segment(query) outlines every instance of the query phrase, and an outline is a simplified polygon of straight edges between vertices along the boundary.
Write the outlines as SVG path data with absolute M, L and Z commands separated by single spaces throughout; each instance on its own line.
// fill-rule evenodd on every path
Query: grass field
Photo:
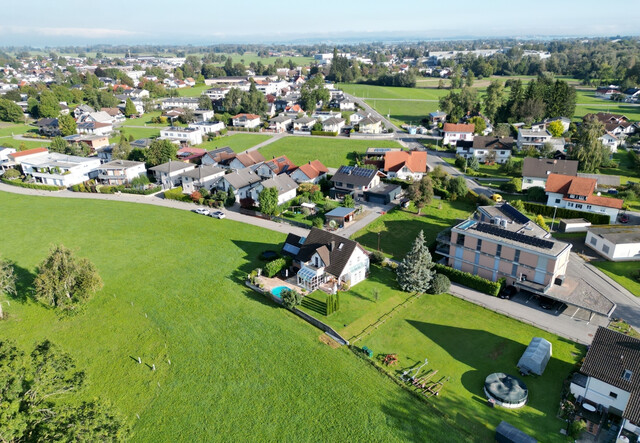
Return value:
M 140 118 L 134 119 L 126 119 L 125 122 L 121 123 L 119 127 L 140 126 L 147 126 L 156 127 L 160 128 L 168 126 L 168 123 L 164 124 L 152 123 L 152 119 L 160 116 L 163 111 L 153 111 L 155 112 L 144 113 Z
M 614 280 L 636 296 L 640 296 L 640 282 L 632 277 L 631 273 L 635 271 L 640 271 L 640 264 L 636 262 L 620 262 L 598 261 L 592 261 L 591 264 L 597 267 Z
M 226 136 L 200 144 L 198 147 L 210 150 L 222 147 L 228 146 L 236 152 L 241 152 L 267 140 L 272 137 L 270 135 L 256 134 L 233 134 L 235 135 Z
M 434 199 L 431 203 L 423 208 L 420 216 L 418 216 L 413 204 L 407 209 L 397 208 L 383 215 L 367 226 L 353 235 L 352 239 L 371 249 L 378 249 L 378 240 L 380 240 L 380 249 L 385 253 L 390 255 L 396 259 L 401 260 L 409 250 L 420 230 L 424 231 L 427 244 L 434 242 L 438 233 L 447 228 L 453 226 L 458 219 L 466 219 L 476 206 L 466 201 L 457 201 L 451 202 Z
M 198 97 L 210 87 L 204 84 L 199 84 L 195 86 L 188 88 L 183 88 L 177 89 L 178 96 L 183 97 Z
M 342 83 L 335 86 L 343 90 L 347 93 L 357 97 L 366 98 L 401 99 L 409 99 L 432 100 L 436 101 L 441 97 L 447 95 L 449 91 L 445 89 L 394 87 L 379 86 L 362 84 L 348 84 Z
M 38 140 L 17 140 L 10 137 L 5 138 L 0 138 L 0 146 L 9 146 L 19 150 L 34 149 L 32 148 L 47 147 L 51 141 L 46 139 Z
M 134 139 L 149 138 L 154 138 L 160 136 L 160 128 L 154 128 L 120 127 L 121 133 L 128 135 L 126 136 L 132 135 Z M 113 137 L 109 138 L 111 142 L 117 142 L 121 135 L 116 133 Z
M 291 136 L 282 138 L 260 149 L 260 153 L 266 158 L 270 158 L 273 156 L 286 155 L 295 165 L 300 165 L 317 159 L 321 161 L 325 166 L 337 168 L 342 165 L 349 165 L 354 163 L 353 152 L 364 153 L 368 147 L 401 147 L 397 142 L 389 140 L 352 140 L 343 138 L 299 137 Z
M 632 121 L 640 121 L 640 105 L 622 104 L 603 100 L 601 105 L 589 104 L 591 105 L 576 105 L 574 120 L 580 120 L 585 115 L 589 113 L 608 112 L 618 114 L 623 114 L 628 117 Z
M 318 341 L 319 331 L 248 289 L 241 282 L 261 250 L 272 249 L 285 235 L 226 220 L 215 220 L 187 212 L 151 206 L 101 201 L 19 196 L 0 192 L 0 223 L 12 227 L 12 235 L 2 239 L 2 257 L 15 262 L 21 281 L 21 294 L 33 279 L 36 265 L 44 258 L 51 244 L 61 243 L 94 262 L 106 285 L 78 315 L 64 319 L 28 299 L 14 300 L 6 310 L 10 318 L 1 324 L 0 337 L 12 339 L 25 348 L 46 337 L 71 354 L 88 378 L 87 389 L 74 395 L 71 401 L 99 397 L 116 407 L 133 427 L 133 441 L 256 441 L 341 441 L 348 434 L 349 441 L 469 441 L 473 438 L 453 422 L 454 413 L 447 418 L 416 400 L 343 348 L 334 350 Z M 94 220 L 110 220 L 96 230 Z
M 0 137 L 4 137 L 16 135 L 23 134 L 30 131 L 37 132 L 37 128 L 26 124 L 18 124 L 4 123 L 0 123 Z
M 426 118 L 429 113 L 438 110 L 439 106 L 437 102 L 428 102 L 401 100 L 366 100 L 364 101 L 385 117 L 389 114 L 391 122 L 397 125 L 408 124 L 421 124 L 422 119 Z
M 366 346 L 374 351 L 375 357 L 389 353 L 396 353 L 399 358 L 398 366 L 385 368 L 397 377 L 405 370 L 418 367 L 428 358 L 428 363 L 421 373 L 438 370 L 433 377 L 434 381 L 446 381 L 440 395 L 429 400 L 439 410 L 453 418 L 457 424 L 474 433 L 474 441 L 493 441 L 495 428 L 503 419 L 543 442 L 568 441 L 558 432 L 566 426 L 566 422 L 556 418 L 561 397 L 562 383 L 585 353 L 584 347 L 448 295 L 431 295 L 425 294 L 362 340 L 357 342 L 357 346 Z M 553 355 L 542 376 L 522 378 L 530 391 L 526 407 L 515 410 L 487 407 L 483 386 L 484 378 L 495 371 L 517 375 L 516 363 L 534 336 L 543 337 L 553 344 Z M 393 288 L 393 281 L 383 281 Z M 415 420 L 419 421 L 422 417 L 416 415 Z M 398 289 L 384 289 L 394 292 Z

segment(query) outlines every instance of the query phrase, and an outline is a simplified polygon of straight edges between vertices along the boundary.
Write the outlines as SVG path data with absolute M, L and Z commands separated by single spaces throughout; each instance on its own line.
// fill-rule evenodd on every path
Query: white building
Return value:
M 523 159 L 522 176 L 523 174 L 522 187 L 523 190 L 533 187 L 540 187 L 545 188 L 547 180 L 550 174 L 559 174 L 569 176 L 577 176 L 578 166 L 579 161 L 573 160 L 550 159 L 542 158 L 527 157 Z
M 610 132 L 607 132 L 598 139 L 602 141 L 603 145 L 609 148 L 612 154 L 617 152 L 619 145 L 620 147 L 621 140 L 617 136 Z
M 157 183 L 163 187 L 163 189 L 170 189 L 176 186 L 180 186 L 182 183 L 182 173 L 195 169 L 196 165 L 191 163 L 187 163 L 176 161 L 172 161 L 150 168 L 150 170 L 154 173 Z
M 238 127 L 249 128 L 249 129 L 258 127 L 261 123 L 259 115 L 242 113 L 237 115 L 232 118 L 232 123 L 234 127 Z
M 223 130 L 225 126 L 224 122 L 212 121 L 203 121 L 201 122 L 191 123 L 187 126 L 190 128 L 194 128 L 200 130 L 203 135 L 214 133 L 217 133 Z
M 459 141 L 472 141 L 475 128 L 475 124 L 461 124 L 445 123 L 443 127 L 443 145 L 455 145 Z
M 215 166 L 205 166 L 200 166 L 194 169 L 187 170 L 181 173 L 183 192 L 189 194 L 199 189 L 204 188 L 211 191 L 221 177 L 225 175 L 225 169 Z
M 278 192 L 278 206 L 293 199 L 296 197 L 296 192 L 298 185 L 288 174 L 281 174 L 265 180 L 262 182 L 252 190 L 252 197 L 257 203 L 260 193 L 263 189 L 270 188 L 276 188 Z
M 175 98 L 167 98 L 162 100 L 161 105 L 161 109 L 164 110 L 172 108 L 180 108 L 196 110 L 199 106 L 199 98 L 181 97 L 177 97 Z
M 518 131 L 517 143 L 518 149 L 522 150 L 529 147 L 533 147 L 539 150 L 542 148 L 545 143 L 550 143 L 552 138 L 552 134 L 546 129 L 526 129 L 520 128 Z
M 161 138 L 170 140 L 174 142 L 185 143 L 192 145 L 198 145 L 203 142 L 202 131 L 198 129 L 191 127 L 183 128 L 185 127 L 170 127 L 161 129 L 160 134 Z
M 8 147 L 0 147 L 0 171 L 4 170 L 11 166 L 15 164 L 11 158 L 10 159 L 9 154 L 13 154 L 16 153 L 16 149 Z
M 135 178 L 141 176 L 146 175 L 146 168 L 144 162 L 121 160 L 114 160 L 107 163 L 101 164 L 98 170 L 99 171 L 98 180 L 101 183 L 107 185 L 122 185 L 130 182 Z
M 481 136 L 475 136 L 471 142 L 465 141 L 459 141 L 457 144 L 456 153 L 467 159 L 475 156 L 481 164 L 487 162 L 496 163 L 505 163 L 511 156 L 514 143 L 513 138 L 509 137 Z
M 586 237 L 585 244 L 602 256 L 611 261 L 640 261 L 640 226 L 612 225 L 614 226 L 598 226 L 588 228 Z
M 29 156 L 21 161 L 22 168 L 25 175 L 31 175 L 37 183 L 50 185 L 67 187 L 84 182 L 97 176 L 100 165 L 100 159 L 96 157 L 88 158 L 49 152 L 44 155 L 37 155 Z

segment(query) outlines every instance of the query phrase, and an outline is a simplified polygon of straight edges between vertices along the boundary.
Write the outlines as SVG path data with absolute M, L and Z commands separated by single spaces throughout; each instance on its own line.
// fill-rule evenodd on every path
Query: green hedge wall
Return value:
M 167 199 L 176 200 L 186 202 L 192 202 L 191 198 L 189 196 L 182 193 L 183 190 L 182 187 L 177 187 L 172 189 L 171 189 L 164 192 L 164 197 Z
M 335 137 L 339 134 L 337 132 L 321 131 L 311 131 L 311 135 L 322 136 L 328 136 Z
M 1 181 L 6 184 L 14 186 L 32 189 L 44 190 L 51 191 L 58 191 L 65 188 L 51 185 L 45 185 L 39 184 L 25 183 L 19 180 L 11 180 L 2 178 Z
M 269 278 L 273 277 L 274 276 L 283 269 L 286 265 L 286 260 L 283 258 L 278 258 L 266 264 L 264 268 L 265 272 Z
M 455 282 L 492 296 L 497 296 L 501 288 L 501 284 L 497 282 L 493 282 L 487 279 L 465 272 L 440 264 L 435 264 L 434 268 L 437 272 L 446 276 L 450 279 L 451 282 Z
M 569 209 L 563 208 L 558 208 L 556 212 L 556 218 L 583 218 L 589 221 L 593 224 L 599 225 L 604 224 L 610 224 L 610 216 L 605 214 L 600 214 Z M 548 206 L 541 204 L 529 202 L 524 202 L 525 210 L 536 215 L 540 214 L 541 215 L 551 217 L 554 215 L 554 207 Z

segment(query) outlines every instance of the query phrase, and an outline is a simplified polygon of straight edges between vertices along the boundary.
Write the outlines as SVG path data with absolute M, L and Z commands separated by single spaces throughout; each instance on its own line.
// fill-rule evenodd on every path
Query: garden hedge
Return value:
M 587 220 L 596 225 L 606 224 L 610 224 L 610 216 L 605 214 L 600 214 L 575 210 L 564 208 L 557 208 L 556 214 L 556 218 L 560 219 L 565 218 L 582 218 Z M 551 217 L 554 215 L 554 207 L 548 206 L 541 204 L 529 202 L 524 202 L 525 210 L 533 214 Z
M 177 188 L 170 189 L 166 191 L 164 191 L 164 198 L 174 200 L 186 202 L 192 203 L 190 196 L 182 194 L 183 190 L 182 187 L 175 187 Z
M 337 132 L 323 131 L 311 131 L 311 135 L 320 136 L 328 136 L 335 137 L 339 134 Z
M 32 189 L 52 191 L 58 191 L 65 188 L 51 185 L 46 185 L 29 183 L 25 183 L 21 181 L 17 180 L 11 180 L 2 178 L 1 181 L 6 184 L 14 186 Z
M 266 264 L 264 268 L 265 272 L 269 278 L 273 277 L 283 269 L 286 265 L 286 260 L 283 258 L 278 258 Z
M 497 296 L 501 288 L 501 284 L 497 282 L 493 282 L 487 279 L 440 264 L 436 263 L 434 266 L 434 270 L 438 273 L 447 276 L 451 282 L 455 282 L 492 296 Z

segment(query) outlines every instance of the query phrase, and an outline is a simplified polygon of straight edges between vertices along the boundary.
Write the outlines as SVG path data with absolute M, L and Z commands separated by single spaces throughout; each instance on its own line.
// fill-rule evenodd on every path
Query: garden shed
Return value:
M 356 208 L 353 208 L 338 207 L 325 214 L 325 217 L 328 222 L 334 221 L 338 227 L 343 227 L 347 223 L 352 221 L 355 215 Z
M 373 203 L 380 204 L 389 204 L 393 200 L 398 197 L 402 190 L 401 186 L 397 185 L 389 184 L 379 184 L 379 185 L 364 192 L 364 196 L 366 201 Z
M 540 337 L 534 337 L 518 362 L 517 367 L 524 372 L 531 372 L 541 376 L 552 355 L 552 346 L 550 342 Z

